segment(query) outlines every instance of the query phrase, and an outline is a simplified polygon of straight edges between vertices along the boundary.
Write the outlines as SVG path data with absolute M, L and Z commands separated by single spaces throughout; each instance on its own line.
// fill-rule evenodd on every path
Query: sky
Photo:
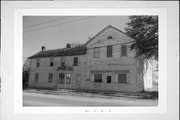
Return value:
M 23 19 L 23 56 L 24 58 L 29 57 L 36 53 L 40 51 L 42 46 L 46 46 L 46 50 L 63 48 L 65 47 L 67 43 L 85 43 L 87 42 L 89 37 L 93 37 L 94 36 L 108 25 L 111 25 L 123 31 L 126 26 L 126 23 L 129 22 L 128 16 L 24 16 Z

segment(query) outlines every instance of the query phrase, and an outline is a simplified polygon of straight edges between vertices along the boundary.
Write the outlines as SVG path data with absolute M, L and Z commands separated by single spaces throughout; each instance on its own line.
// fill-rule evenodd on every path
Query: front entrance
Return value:
M 59 73 L 58 86 L 58 88 L 62 88 L 65 89 L 70 87 L 71 81 L 71 74 L 69 73 Z

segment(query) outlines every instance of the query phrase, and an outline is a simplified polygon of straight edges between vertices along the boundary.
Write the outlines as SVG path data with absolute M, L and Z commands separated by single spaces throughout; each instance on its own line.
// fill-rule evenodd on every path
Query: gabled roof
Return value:
M 87 47 L 78 47 L 74 48 L 69 48 L 57 49 L 49 50 L 41 51 L 35 54 L 30 57 L 29 58 L 33 59 L 31 58 L 36 58 L 51 57 L 65 56 L 69 56 L 80 55 L 86 54 L 87 49 L 85 48 Z
M 118 29 L 111 25 L 109 25 L 106 27 L 97 34 L 86 43 L 85 43 L 84 47 L 85 46 L 92 41 L 92 40 L 105 31 L 110 28 L 112 28 L 124 34 L 132 39 L 134 39 L 128 35 L 124 32 Z
M 36 58 L 51 57 L 66 56 L 81 55 L 87 54 L 86 53 L 87 49 L 86 47 L 89 42 L 90 42 L 96 37 L 100 34 L 104 32 L 106 30 L 110 28 L 112 28 L 126 35 L 131 38 L 131 37 L 127 35 L 127 34 L 120 30 L 110 25 L 109 25 L 106 27 L 97 34 L 86 43 L 81 47 L 73 48 L 67 48 L 57 49 L 49 50 L 41 51 L 35 54 L 28 58 Z

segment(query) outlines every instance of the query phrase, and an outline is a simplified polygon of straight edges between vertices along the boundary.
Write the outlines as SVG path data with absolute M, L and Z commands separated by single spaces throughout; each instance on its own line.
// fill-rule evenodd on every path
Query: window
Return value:
M 53 78 L 53 74 L 51 73 L 49 73 L 49 75 L 48 82 L 51 83 Z
M 99 58 L 99 47 L 95 47 L 94 50 L 94 58 Z
M 111 76 L 107 76 L 107 83 L 111 83 Z
M 71 80 L 71 75 L 70 74 L 66 74 L 66 83 L 69 84 L 70 84 Z
M 63 73 L 59 73 L 59 83 L 64 83 L 65 79 L 65 74 Z
M 76 66 L 78 65 L 78 57 L 74 57 L 74 61 L 73 65 Z
M 102 74 L 94 74 L 94 82 L 102 82 Z
M 54 59 L 52 58 L 50 58 L 50 65 L 52 68 L 53 64 Z
M 126 45 L 122 45 L 121 48 L 121 56 L 127 56 L 127 46 Z
M 61 66 L 64 67 L 65 65 L 65 58 L 61 58 Z
M 118 74 L 118 83 L 127 83 L 127 74 Z
M 37 73 L 35 73 L 35 82 L 38 82 L 39 76 L 39 74 Z
M 107 46 L 107 57 L 112 57 L 112 46 Z
M 108 39 L 112 39 L 112 36 L 108 36 L 107 40 Z
M 36 67 L 40 67 L 40 60 L 38 58 L 36 62 Z

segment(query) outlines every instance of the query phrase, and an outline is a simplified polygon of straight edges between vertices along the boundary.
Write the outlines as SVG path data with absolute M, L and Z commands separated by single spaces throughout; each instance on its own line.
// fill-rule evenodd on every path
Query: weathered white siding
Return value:
M 86 44 L 87 48 L 87 52 L 85 55 L 69 56 L 64 56 L 66 63 L 66 66 L 72 67 L 72 70 L 57 70 L 60 65 L 61 67 L 61 59 L 63 56 L 59 57 L 54 57 L 54 66 L 50 68 L 50 58 L 39 58 L 40 62 L 40 66 L 38 69 L 36 66 L 36 59 L 31 59 L 31 66 L 29 80 L 29 86 L 36 87 L 52 88 L 77 89 L 97 90 L 110 91 L 118 91 L 133 92 L 142 91 L 145 89 L 144 86 L 149 88 L 151 83 L 147 85 L 147 81 L 144 82 L 144 79 L 150 79 L 149 75 L 144 73 L 150 72 L 148 69 L 144 72 L 144 63 L 142 60 L 135 58 L 135 51 L 130 50 L 131 42 L 134 40 L 129 37 L 123 33 L 112 27 L 108 27 L 90 41 Z M 59 73 L 66 73 L 71 74 L 71 80 L 70 84 L 65 84 L 67 83 L 61 84 L 59 82 Z M 127 83 L 118 83 L 118 74 L 124 74 L 124 72 L 127 76 Z M 98 74 L 98 73 L 102 74 L 102 82 L 98 83 L 94 81 L 94 74 Z M 121 56 L 121 49 L 122 45 L 127 45 L 127 56 Z M 112 45 L 112 57 L 107 57 L 107 46 Z M 99 47 L 99 58 L 94 58 L 94 47 Z M 49 73 L 53 73 L 53 78 L 52 83 L 48 83 L 48 77 Z M 73 66 L 73 61 L 74 57 L 78 57 L 78 66 Z M 39 73 L 39 80 L 36 84 L 35 79 L 35 73 Z M 111 83 L 107 83 L 107 76 L 111 76 Z M 112 39 L 108 39 L 107 40 L 108 36 L 112 36 Z

